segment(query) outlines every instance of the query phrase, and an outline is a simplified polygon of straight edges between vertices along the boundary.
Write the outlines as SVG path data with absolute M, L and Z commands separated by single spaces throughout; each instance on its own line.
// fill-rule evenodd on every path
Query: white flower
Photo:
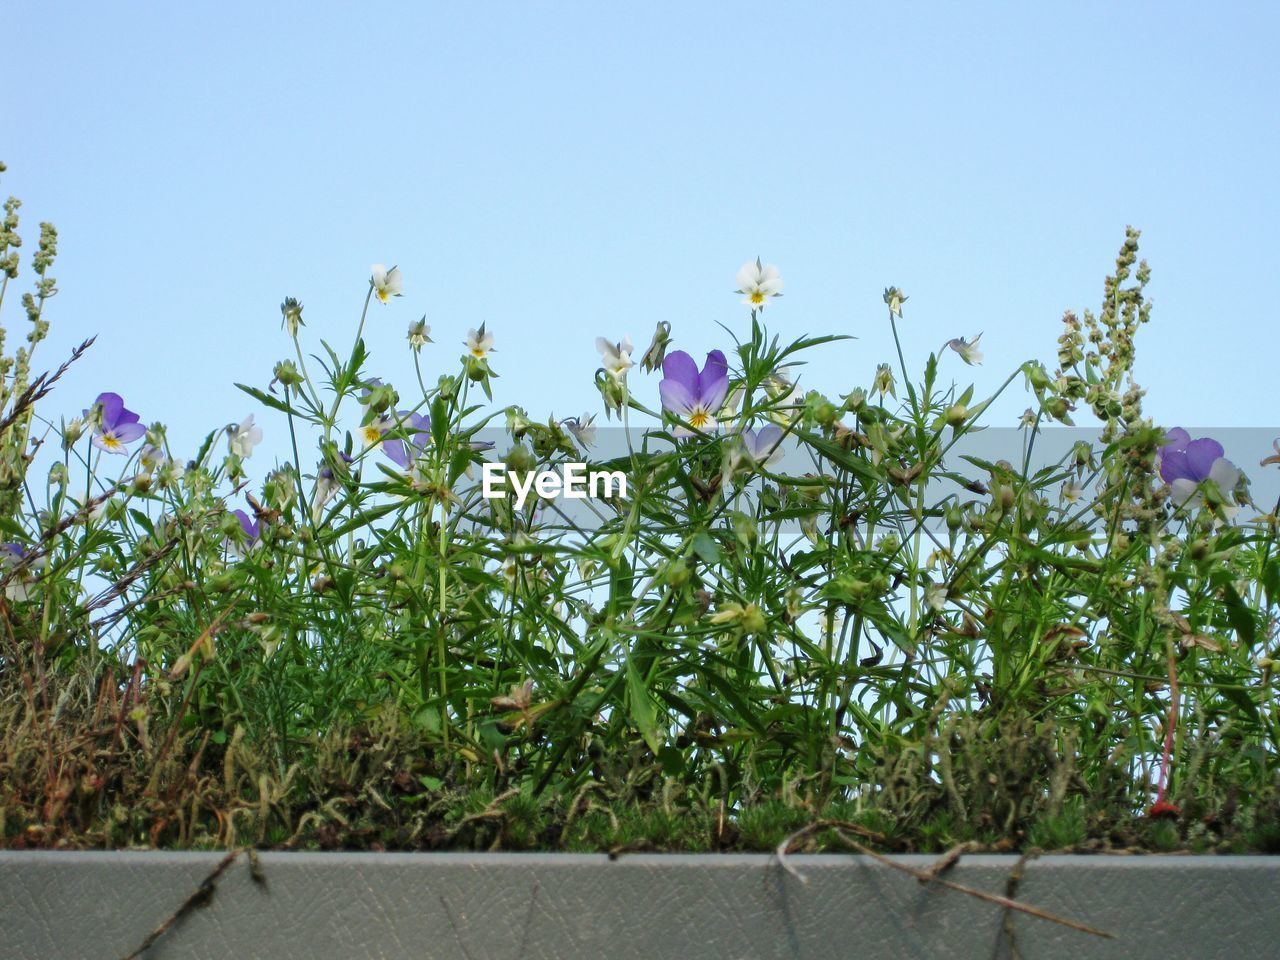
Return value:
M 779 296 L 783 285 L 778 268 L 772 265 L 763 266 L 758 258 L 753 262 L 749 261 L 743 265 L 737 273 L 736 280 L 739 286 L 737 292 L 744 295 L 743 303 L 749 306 L 754 310 L 762 308 L 770 298 Z
M 483 324 L 479 330 L 472 329 L 468 331 L 468 337 L 465 345 L 470 355 L 482 361 L 493 348 L 494 336 L 486 332 Z
M 433 342 L 429 336 L 431 328 L 425 321 L 425 316 L 420 320 L 409 325 L 407 338 L 412 348 L 416 351 L 420 350 L 425 344 Z
M 151 474 L 158 468 L 164 466 L 169 459 L 161 448 L 153 444 L 147 444 L 140 450 L 139 459 L 140 466 L 145 473 Z
M 1212 464 L 1207 479 L 1214 483 L 1223 496 L 1229 496 L 1239 483 L 1242 473 L 1230 460 L 1219 456 Z M 1179 508 L 1200 506 L 1204 500 L 1200 484 L 1189 478 L 1176 478 L 1170 484 L 1172 502 Z M 1221 509 L 1224 516 L 1231 518 L 1239 508 L 1231 504 L 1224 504 Z
M 604 368 L 617 380 L 625 378 L 627 371 L 634 365 L 630 355 L 633 347 L 628 335 L 620 343 L 614 344 L 602 337 L 596 337 L 596 347 L 602 356 Z
M 337 494 L 341 488 L 341 483 L 334 475 L 331 469 L 326 468 L 321 470 L 316 479 L 312 512 L 313 521 L 318 523 L 322 517 L 325 507 Z
M 227 426 L 228 440 L 230 453 L 243 459 L 251 456 L 254 447 L 261 443 L 263 439 L 263 432 L 261 428 L 254 425 L 254 418 L 252 413 L 238 425 L 231 425 Z
M 736 417 L 742 402 L 744 395 L 744 389 L 740 387 L 734 389 L 728 396 L 717 415 L 718 419 L 723 420 L 729 420 Z
M 374 293 L 378 300 L 385 304 L 393 296 L 397 297 L 402 296 L 402 275 L 398 267 L 393 267 L 388 271 L 383 264 L 374 264 L 371 268 L 371 283 Z
M 595 415 L 584 413 L 580 417 L 567 419 L 561 423 L 575 438 L 584 447 L 594 446 L 596 442 L 597 430 L 594 424 Z
M 79 511 L 85 509 L 90 503 L 94 504 L 86 510 L 84 514 L 89 520 L 96 521 L 101 519 L 105 514 L 110 500 L 104 500 L 94 503 L 95 498 L 90 492 L 85 491 L 72 501 Z
M 4 588 L 5 597 L 9 600 L 25 602 L 31 598 L 30 586 L 38 580 L 40 575 L 47 567 L 48 561 L 45 555 L 37 555 L 35 559 L 25 564 L 24 568 L 16 573 L 12 573 L 12 568 L 27 558 L 30 552 L 18 542 L 0 544 L 0 571 L 10 577 Z
M 767 414 L 768 418 L 778 425 L 787 426 L 798 419 L 804 407 L 805 392 L 798 386 L 787 385 L 785 393 L 781 393 L 775 396 L 781 402 L 771 408 Z
M 1069 480 L 1063 483 L 1061 490 L 1062 499 L 1068 503 L 1073 504 L 1077 502 L 1083 495 L 1085 491 L 1083 486 L 1074 480 Z
M 925 587 L 923 600 L 925 607 L 935 612 L 941 612 L 945 607 L 947 599 L 947 590 L 943 585 L 930 582 Z
M 358 432 L 362 441 L 363 446 L 367 448 L 379 445 L 383 440 L 384 434 L 395 426 L 395 420 L 387 414 L 383 414 L 376 417 L 368 423 L 361 426 Z
M 971 342 L 959 337 L 952 339 L 944 345 L 957 352 L 967 365 L 981 364 L 984 356 L 978 345 L 983 333 L 978 333 Z

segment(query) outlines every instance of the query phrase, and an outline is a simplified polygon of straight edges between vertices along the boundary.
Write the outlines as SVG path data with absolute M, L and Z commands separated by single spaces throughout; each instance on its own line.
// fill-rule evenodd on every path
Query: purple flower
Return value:
M 703 370 L 699 371 L 695 362 L 687 352 L 678 351 L 668 354 L 663 361 L 664 378 L 659 385 L 663 409 L 686 421 L 693 429 L 710 431 L 716 428 L 715 416 L 725 401 L 729 384 L 726 359 L 720 350 L 709 351 Z M 689 435 L 690 431 L 681 425 L 675 431 L 677 435 Z
M 341 487 L 341 483 L 335 475 L 334 469 L 327 465 L 318 470 L 312 511 L 313 519 L 318 523 L 326 505 L 337 493 Z M 345 453 L 337 454 L 345 464 L 354 463 L 354 457 Z
M 1174 503 L 1178 506 L 1199 504 L 1202 498 L 1200 486 L 1204 481 L 1212 481 L 1224 496 L 1234 490 L 1241 477 L 1240 470 L 1225 457 L 1222 445 L 1211 438 L 1192 439 L 1186 429 L 1176 428 L 1166 434 L 1166 443 L 1159 448 L 1158 456 L 1160 477 L 1170 485 Z
M 409 435 L 407 440 L 399 437 L 391 437 L 382 441 L 382 450 L 394 462 L 403 469 L 409 469 L 414 461 L 419 457 L 431 438 L 431 421 L 429 416 L 405 411 L 400 411 L 396 416 L 401 422 L 401 429 Z
M 776 425 L 768 425 L 758 431 L 751 429 L 744 430 L 741 435 L 742 444 L 749 457 L 761 467 L 769 466 L 782 458 L 783 452 L 781 445 L 783 438 L 783 429 Z
M 146 431 L 139 422 L 139 416 L 124 407 L 122 399 L 118 394 L 108 392 L 98 395 L 93 408 L 84 411 L 84 416 L 91 419 L 94 424 L 95 434 L 92 440 L 93 445 L 107 452 L 122 455 L 126 453 L 125 445 L 142 437 Z
M 42 557 L 15 575 L 10 574 L 10 578 L 4 589 L 5 596 L 10 600 L 26 601 L 30 596 L 28 586 L 38 578 L 31 571 L 32 567 L 44 567 L 44 558 Z M 0 574 L 8 573 L 26 560 L 29 552 L 25 546 L 17 542 L 0 543 Z
M 246 511 L 237 509 L 232 512 L 237 518 L 244 533 L 246 540 L 246 545 L 250 547 L 260 538 L 260 522 L 256 517 L 251 521 Z

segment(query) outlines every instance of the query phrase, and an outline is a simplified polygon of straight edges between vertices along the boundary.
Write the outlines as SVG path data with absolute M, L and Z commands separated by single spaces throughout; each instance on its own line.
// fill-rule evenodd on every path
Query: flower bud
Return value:
M 1052 418 L 1068 425 L 1074 425 L 1069 415 L 1074 408 L 1063 396 L 1053 396 L 1044 401 L 1043 408 Z
M 532 425 L 523 408 L 514 405 L 507 408 L 506 414 L 507 428 L 513 439 L 521 439 Z
M 882 397 L 886 394 L 896 396 L 894 375 L 888 363 L 878 365 L 873 384 L 873 391 L 879 393 Z
M 522 474 L 532 471 L 536 466 L 536 459 L 531 451 L 522 443 L 516 443 L 510 450 L 504 460 L 507 470 L 513 473 Z
M 943 418 L 946 423 L 954 428 L 962 426 L 969 416 L 969 411 L 965 403 L 957 403 L 951 405 L 944 411 Z
M 827 398 L 815 391 L 811 391 L 806 397 L 806 407 L 808 413 L 818 425 L 830 428 L 840 416 L 841 410 Z
M 293 361 L 285 359 L 276 363 L 273 369 L 273 377 L 272 384 L 279 383 L 285 388 L 286 396 L 291 388 L 295 393 L 300 392 L 300 388 L 303 382 L 303 377 Z
M 735 510 L 731 515 L 731 522 L 737 541 L 747 550 L 753 549 L 757 541 L 758 535 L 758 529 L 755 519 L 748 514 Z
M 77 417 L 72 419 L 64 424 L 62 432 L 63 436 L 62 445 L 65 449 L 69 449 L 80 439 L 84 432 L 85 424 L 83 420 Z
M 691 581 L 692 573 L 687 563 L 683 558 L 675 561 L 667 566 L 663 579 L 666 584 L 677 589 L 683 587 Z
M 860 388 L 856 388 L 846 396 L 844 402 L 844 410 L 855 414 L 860 414 L 867 405 L 867 398 L 865 392 Z
M 288 330 L 290 337 L 297 337 L 299 326 L 304 325 L 302 318 L 303 306 L 297 299 L 287 296 L 281 305 L 282 318 L 282 327 Z
M 670 334 L 671 326 L 669 322 L 662 321 L 657 324 L 651 343 L 642 358 L 641 365 L 646 372 L 651 372 L 660 367 L 665 359 L 666 350 L 671 340 Z
M 1053 382 L 1043 365 L 1038 362 L 1032 361 L 1024 365 L 1024 371 L 1029 385 L 1038 395 L 1049 388 Z

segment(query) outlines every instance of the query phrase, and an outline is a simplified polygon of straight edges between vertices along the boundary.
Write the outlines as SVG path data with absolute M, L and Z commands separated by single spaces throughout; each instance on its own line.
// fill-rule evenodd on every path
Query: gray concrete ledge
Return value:
M 434 958 L 466 960 L 661 960 L 756 960 L 760 958 L 1001 958 L 1010 954 L 1003 908 L 914 879 L 865 857 L 847 855 L 792 856 L 787 861 L 807 878 L 803 884 L 766 855 L 627 855 L 613 862 L 603 855 L 268 853 L 259 855 L 265 885 L 254 883 L 244 854 L 222 874 L 211 902 L 181 919 L 144 955 L 150 960 L 233 957 L 290 960 Z M 1280 957 L 1280 857 L 1049 856 L 1027 862 L 1018 895 L 1021 901 L 1115 934 L 1109 941 L 1022 914 L 1010 914 L 1021 958 L 1233 959 Z M 177 852 L 0 852 L 0 958 L 19 960 L 100 960 L 125 957 L 184 902 L 222 858 L 221 854 Z M 968 886 L 1003 895 L 1015 856 L 966 856 L 945 877 Z M 932 857 L 904 856 L 895 859 L 917 867 L 930 865 Z

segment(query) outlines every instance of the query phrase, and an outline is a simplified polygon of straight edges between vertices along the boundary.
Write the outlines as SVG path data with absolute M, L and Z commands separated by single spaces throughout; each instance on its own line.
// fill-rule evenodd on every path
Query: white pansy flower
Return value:
M 1224 496 L 1229 496 L 1239 483 L 1242 473 L 1231 461 L 1223 457 L 1219 457 L 1213 462 L 1206 479 L 1213 482 Z M 1193 508 L 1201 506 L 1204 500 L 1201 484 L 1190 478 L 1180 477 L 1170 482 L 1171 498 L 1177 508 Z M 1222 514 L 1229 518 L 1234 516 L 1239 508 L 1229 503 L 1222 506 Z
M 737 292 L 744 295 L 743 303 L 755 310 L 762 309 L 769 299 L 780 295 L 783 284 L 778 268 L 773 265 L 764 266 L 758 257 L 754 262 L 749 261 L 743 265 L 737 273 L 736 280 L 739 286 Z
M 567 419 L 561 423 L 583 447 L 590 447 L 596 444 L 597 430 L 594 425 L 595 415 L 584 413 L 580 417 Z
M 383 413 L 360 427 L 358 433 L 365 448 L 377 446 L 383 441 L 384 434 L 393 428 L 396 422 L 392 417 Z
M 387 303 L 392 296 L 397 297 L 402 296 L 402 275 L 399 267 L 393 267 L 388 271 L 383 264 L 373 264 L 371 268 L 371 283 L 375 295 L 380 302 Z
M 483 324 L 479 330 L 474 329 L 468 330 L 468 337 L 465 345 L 469 354 L 476 359 L 483 360 L 492 351 L 495 338 L 491 333 L 487 333 Z
M 978 333 L 971 342 L 961 338 L 955 338 L 948 341 L 944 346 L 953 350 L 969 365 L 981 364 L 984 356 L 978 345 L 983 333 Z
M 238 425 L 229 425 L 227 428 L 229 448 L 230 453 L 243 459 L 250 457 L 254 448 L 263 441 L 263 432 L 261 428 L 254 425 L 254 416 L 251 414 Z
M 411 346 L 415 351 L 419 351 L 425 344 L 433 342 L 429 335 L 432 328 L 426 323 L 425 316 L 420 320 L 409 325 L 407 338 Z
M 596 342 L 597 349 L 602 355 L 604 368 L 616 379 L 620 380 L 625 378 L 627 371 L 634 365 L 630 355 L 633 349 L 629 336 L 625 336 L 620 343 L 614 344 L 602 337 L 597 337 Z

